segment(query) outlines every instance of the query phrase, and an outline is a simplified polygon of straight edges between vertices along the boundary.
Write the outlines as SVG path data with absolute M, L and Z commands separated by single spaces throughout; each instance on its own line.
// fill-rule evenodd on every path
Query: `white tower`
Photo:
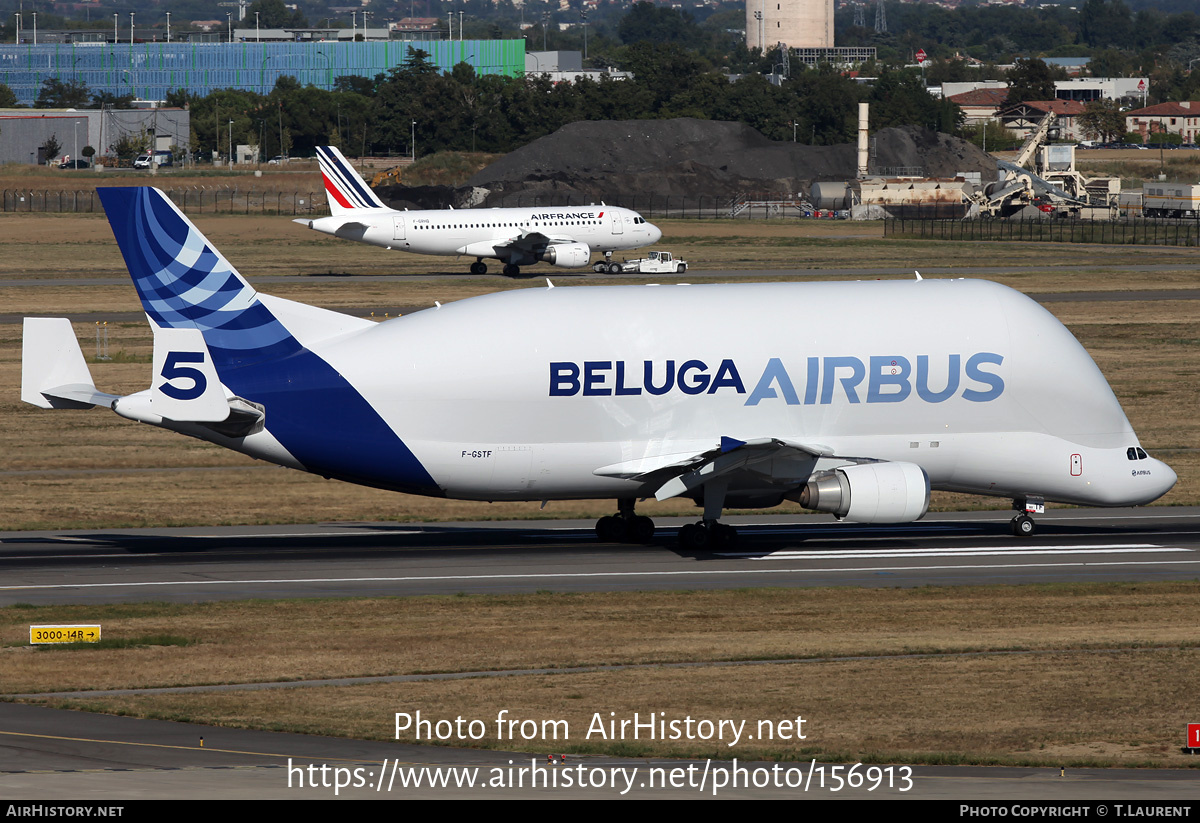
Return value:
M 777 43 L 783 42 L 794 48 L 834 48 L 834 0 L 747 0 L 746 17 L 747 48 L 767 50 L 774 48 Z

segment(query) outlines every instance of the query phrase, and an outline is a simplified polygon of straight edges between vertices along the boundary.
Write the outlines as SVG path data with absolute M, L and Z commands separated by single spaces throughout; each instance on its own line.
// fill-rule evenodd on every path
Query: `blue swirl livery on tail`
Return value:
M 200 332 L 222 386 L 230 393 L 265 409 L 265 431 L 307 471 L 368 485 L 432 495 L 440 492 L 427 471 L 361 392 L 311 348 L 324 340 L 355 333 L 369 333 L 374 323 L 259 294 L 162 192 L 152 188 L 99 188 L 99 195 L 147 315 L 161 329 L 194 329 Z M 180 379 L 186 394 L 189 379 L 203 381 L 191 358 L 169 355 L 161 360 L 172 365 L 153 379 Z M 243 450 L 255 453 L 248 435 Z
M 218 371 L 255 361 L 283 357 L 300 351 L 300 344 L 259 300 L 256 292 L 185 216 L 157 189 L 139 188 L 100 188 L 98 192 L 146 313 L 162 328 L 196 328 L 202 332 Z

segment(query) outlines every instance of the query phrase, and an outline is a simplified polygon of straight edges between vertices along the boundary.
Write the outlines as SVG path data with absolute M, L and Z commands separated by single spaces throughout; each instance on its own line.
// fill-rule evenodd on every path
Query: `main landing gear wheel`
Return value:
M 596 522 L 595 530 L 598 538 L 602 541 L 641 544 L 650 542 L 654 536 L 655 527 L 652 519 L 646 516 L 618 514 L 602 517 Z
M 487 266 L 483 261 L 478 261 L 470 265 L 470 272 L 474 275 L 483 275 L 487 273 Z
M 506 264 L 503 268 L 503 275 L 509 277 L 516 277 L 520 276 L 520 267 L 512 264 Z
M 1033 535 L 1036 530 L 1036 523 L 1028 514 L 1019 514 L 1012 519 L 1011 524 L 1012 531 L 1015 536 L 1022 537 L 1028 537 Z
M 621 266 L 616 263 L 610 263 L 607 268 L 608 274 L 616 274 L 621 273 Z
M 595 273 L 603 273 L 607 270 L 607 266 L 603 261 L 599 261 L 594 264 L 592 268 Z
M 734 548 L 737 542 L 737 532 L 734 527 L 715 521 L 703 521 L 692 524 L 688 524 L 681 528 L 678 536 L 680 547 L 685 550 L 692 551 L 702 551 Z

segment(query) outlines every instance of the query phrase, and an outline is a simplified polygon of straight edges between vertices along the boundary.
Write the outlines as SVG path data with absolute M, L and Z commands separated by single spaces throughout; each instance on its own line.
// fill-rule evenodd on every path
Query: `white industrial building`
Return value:
M 138 109 L 0 109 L 0 163 L 38 164 L 47 160 L 39 149 L 53 136 L 61 147 L 57 158 L 84 159 L 82 149 L 88 145 L 95 149 L 98 163 L 123 136 L 156 132 L 156 148 L 166 150 L 174 146 L 183 154 L 189 150 L 190 114 L 188 110 L 171 108 L 142 108 Z

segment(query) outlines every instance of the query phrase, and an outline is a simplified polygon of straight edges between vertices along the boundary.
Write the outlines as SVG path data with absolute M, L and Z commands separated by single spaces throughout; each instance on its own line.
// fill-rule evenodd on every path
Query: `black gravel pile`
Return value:
M 731 198 L 742 193 L 780 195 L 789 193 L 807 195 L 814 181 L 853 181 L 857 166 L 855 145 L 818 146 L 772 141 L 745 124 L 683 118 L 670 120 L 578 121 L 507 155 L 473 176 L 451 199 L 455 206 L 489 206 L 563 202 L 615 202 L 637 195 Z M 876 145 L 871 170 L 912 169 L 927 177 L 950 177 L 959 172 L 980 171 L 987 180 L 995 178 L 995 162 L 977 147 L 961 139 L 914 127 L 886 129 L 872 136 Z M 419 194 L 401 186 L 380 190 L 383 200 L 412 207 L 428 199 L 427 208 L 444 207 L 448 198 L 445 192 Z

